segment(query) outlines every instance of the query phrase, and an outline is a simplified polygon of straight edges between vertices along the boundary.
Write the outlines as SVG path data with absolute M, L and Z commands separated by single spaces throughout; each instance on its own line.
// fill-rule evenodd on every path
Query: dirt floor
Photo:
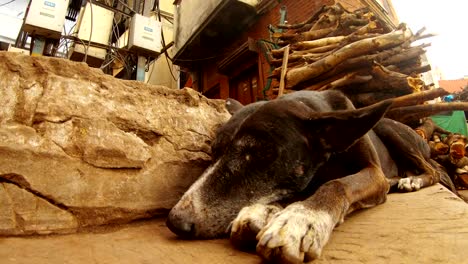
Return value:
M 468 258 L 468 205 L 439 185 L 437 185 L 417 192 L 404 194 L 390 194 L 386 203 L 378 207 L 358 212 L 348 217 L 344 224 L 336 228 L 330 242 L 325 248 L 320 259 L 313 263 L 465 263 Z M 202 263 L 262 263 L 256 255 L 239 251 L 232 248 L 227 239 L 200 241 L 185 241 L 177 239 L 165 226 L 163 218 L 117 227 L 104 229 L 94 233 L 83 233 L 70 235 L 0 238 L 0 263 L 68 264 L 72 263 L 83 264 L 96 263 L 100 264 L 111 263 L 169 264 Z

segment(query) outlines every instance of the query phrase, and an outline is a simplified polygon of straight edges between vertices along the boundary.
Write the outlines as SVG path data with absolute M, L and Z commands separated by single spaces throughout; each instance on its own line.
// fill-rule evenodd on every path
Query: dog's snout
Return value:
M 171 211 L 167 218 L 166 223 L 167 227 L 174 233 L 179 236 L 185 238 L 190 238 L 194 237 L 195 233 L 195 224 L 187 219 L 185 219 L 179 215 L 174 213 Z

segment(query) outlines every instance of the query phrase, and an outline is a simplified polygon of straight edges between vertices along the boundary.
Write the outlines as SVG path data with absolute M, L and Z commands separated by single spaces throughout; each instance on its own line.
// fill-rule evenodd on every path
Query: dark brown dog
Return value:
M 386 101 L 356 110 L 348 98 L 336 91 L 315 92 L 311 91 L 294 92 L 274 101 L 253 103 L 244 107 L 236 101 L 228 100 L 227 106 L 233 116 L 218 132 L 212 147 L 213 163 L 183 196 L 168 216 L 167 225 L 175 233 L 184 238 L 212 238 L 221 236 L 229 232 L 233 243 L 242 246 L 255 242 L 257 253 L 266 260 L 284 263 L 301 263 L 318 257 L 336 225 L 342 222 L 347 214 L 357 209 L 370 207 L 383 203 L 392 184 L 403 191 L 413 191 L 438 182 L 441 171 L 430 162 L 430 149 L 426 142 L 411 129 L 405 125 L 382 117 L 392 102 Z

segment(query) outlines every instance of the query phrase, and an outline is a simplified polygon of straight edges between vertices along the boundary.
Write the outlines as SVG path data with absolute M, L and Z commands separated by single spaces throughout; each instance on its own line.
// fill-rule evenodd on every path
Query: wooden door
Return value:
M 258 72 L 257 65 L 254 65 L 239 74 L 235 77 L 230 80 L 229 87 L 230 93 L 230 97 L 236 99 L 244 105 L 251 103 L 256 101 L 256 96 L 258 88 Z

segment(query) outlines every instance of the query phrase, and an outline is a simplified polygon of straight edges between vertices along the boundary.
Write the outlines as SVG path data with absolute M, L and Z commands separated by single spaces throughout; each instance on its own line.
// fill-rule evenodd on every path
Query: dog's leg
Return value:
M 253 205 L 245 207 L 240 211 L 238 215 L 231 224 L 231 235 L 230 239 L 233 244 L 237 247 L 243 249 L 255 249 L 255 245 L 257 244 L 256 236 L 261 229 L 265 227 L 272 217 L 282 209 L 282 207 L 278 205 L 267 205 L 258 203 Z
M 406 174 L 407 178 L 401 178 L 397 180 L 390 179 L 391 185 L 395 184 L 399 190 L 408 192 L 412 191 L 416 191 L 424 187 L 430 186 L 442 180 L 445 186 L 452 190 L 456 189 L 448 176 L 438 164 L 430 159 L 430 147 L 422 138 L 409 127 L 398 122 L 388 119 L 382 119 L 373 129 L 391 152 L 393 157 L 397 164 L 402 164 L 407 171 L 400 172 L 400 175 Z
M 403 178 L 398 181 L 398 189 L 402 191 L 410 192 L 412 191 L 416 191 L 422 188 L 427 187 L 439 182 L 441 173 L 430 164 L 421 153 L 417 153 L 412 155 L 410 161 L 414 164 L 415 168 L 419 168 L 423 173 L 419 175 L 410 175 L 411 172 L 407 172 L 407 177 Z
M 304 201 L 293 203 L 277 214 L 273 218 L 260 232 L 257 236 L 258 242 L 256 252 L 266 260 L 281 263 L 303 263 L 319 257 L 335 226 L 343 221 L 346 214 L 360 208 L 372 207 L 385 201 L 389 186 L 381 169 L 374 164 L 356 174 L 328 182 L 320 187 L 314 195 Z

